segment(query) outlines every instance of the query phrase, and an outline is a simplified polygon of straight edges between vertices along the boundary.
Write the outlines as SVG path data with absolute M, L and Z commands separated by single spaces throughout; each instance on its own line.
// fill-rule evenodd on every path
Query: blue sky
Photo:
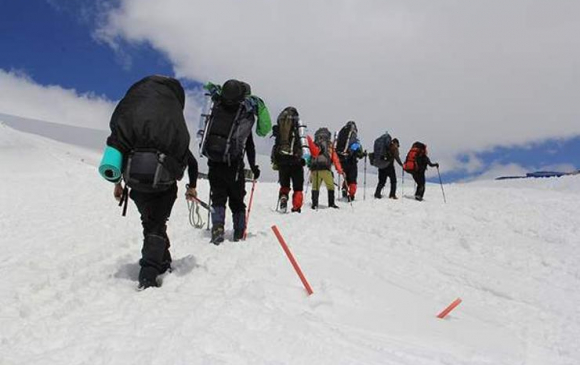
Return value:
M 221 80 L 246 72 L 232 60 L 236 57 L 215 58 L 214 53 L 201 38 L 192 37 L 175 40 L 176 36 L 171 27 L 201 27 L 197 28 L 177 28 L 180 35 L 191 29 L 193 35 L 201 31 L 220 28 L 219 19 L 205 28 L 202 20 L 195 18 L 202 6 L 211 7 L 206 3 L 184 2 L 181 10 L 185 13 L 191 12 L 191 24 L 183 24 L 170 17 L 166 20 L 153 9 L 139 9 L 152 17 L 132 24 L 131 7 L 120 13 L 120 21 L 107 23 L 104 16 L 110 14 L 108 8 L 113 9 L 124 1 L 91 1 L 87 0 L 67 1 L 54 0 L 12 1 L 3 0 L 1 4 L 0 19 L 0 70 L 25 76 L 41 87 L 56 85 L 64 89 L 74 89 L 78 95 L 90 94 L 100 96 L 112 103 L 120 98 L 132 83 L 146 75 L 155 73 L 173 75 L 175 69 L 188 88 L 200 85 L 194 80 Z M 577 129 L 568 127 L 547 134 L 543 137 L 542 117 L 550 124 L 552 116 L 551 109 L 564 117 L 578 115 L 578 108 L 569 103 L 567 111 L 556 103 L 544 110 L 533 109 L 540 103 L 530 98 L 530 105 L 514 112 L 512 104 L 502 106 L 503 101 L 526 92 L 515 90 L 502 99 L 490 97 L 488 104 L 498 107 L 490 117 L 482 115 L 488 105 L 480 100 L 481 95 L 491 95 L 504 88 L 500 81 L 490 90 L 483 89 L 481 85 L 492 84 L 488 76 L 503 73 L 502 64 L 495 64 L 495 69 L 481 71 L 481 64 L 476 64 L 479 68 L 469 74 L 464 74 L 457 78 L 457 83 L 449 86 L 450 92 L 458 89 L 458 95 L 466 98 L 458 101 L 456 105 L 467 105 L 465 112 L 436 107 L 450 98 L 435 100 L 439 95 L 439 85 L 433 88 L 433 93 L 429 94 L 430 82 L 417 87 L 417 80 L 411 80 L 409 89 L 403 80 L 392 88 L 392 98 L 385 97 L 389 117 L 401 124 L 388 127 L 403 141 L 402 155 L 406 152 L 406 138 L 409 146 L 415 139 L 421 139 L 431 145 L 431 159 L 449 161 L 453 171 L 446 171 L 445 164 L 441 165 L 445 181 L 456 181 L 471 178 L 491 170 L 491 174 L 506 174 L 539 169 L 563 169 L 580 168 L 580 138 Z M 287 81 L 273 81 L 269 85 L 266 80 L 276 79 L 270 75 L 261 76 L 270 68 L 270 63 L 260 63 L 268 54 L 257 52 L 256 59 L 244 60 L 246 70 L 260 64 L 258 71 L 248 70 L 248 76 L 257 81 L 252 83 L 270 103 L 273 115 L 289 101 L 300 109 L 303 102 L 305 110 L 309 110 L 306 104 L 313 99 L 324 97 L 329 89 L 346 94 L 337 84 L 320 92 L 315 89 L 319 83 L 297 91 L 280 92 L 280 84 L 288 85 Z M 325 106 L 338 98 L 330 94 L 327 99 L 310 108 L 314 120 L 332 121 L 338 128 L 345 119 L 369 120 L 368 128 L 359 120 L 359 129 L 363 135 L 363 142 L 370 146 L 377 130 L 385 130 L 384 126 L 378 127 L 377 119 L 364 115 L 358 116 L 356 110 L 368 110 L 367 99 L 355 102 L 352 106 L 343 104 L 325 107 L 341 113 L 341 117 L 337 118 L 324 110 Z M 496 136 L 486 132 L 485 118 L 495 119 L 489 130 L 497 129 L 507 118 L 508 113 L 510 118 L 539 117 L 526 128 L 526 121 L 518 121 L 522 124 L 520 132 L 515 127 L 511 137 L 502 132 Z M 428 73 L 424 65 L 417 64 L 418 69 L 423 71 L 422 79 L 429 79 L 431 74 L 449 78 L 449 72 L 443 68 L 450 62 L 448 56 L 433 52 L 432 59 L 441 56 L 441 64 Z M 479 39 L 480 35 L 472 35 L 466 40 L 480 42 L 472 53 L 466 53 L 461 68 L 470 71 L 465 62 L 475 58 L 486 44 L 496 47 L 497 39 Z M 403 66 L 419 60 L 424 56 L 420 55 L 411 62 L 405 59 L 397 60 L 398 73 L 389 74 L 389 86 L 406 76 L 411 79 L 416 70 L 405 70 Z M 321 84 L 337 78 L 335 74 L 326 74 L 330 64 L 316 71 L 316 61 L 305 60 L 306 67 L 311 68 L 314 80 L 320 76 Z M 340 72 L 353 72 L 353 80 L 368 76 L 360 73 L 361 66 L 370 67 L 368 61 L 356 59 L 348 62 L 357 62 L 356 70 L 353 63 L 346 63 L 340 66 Z M 470 118 L 474 120 L 474 125 L 479 124 L 484 132 L 466 130 L 456 135 L 449 135 Z M 567 64 L 533 64 L 528 67 L 536 72 L 543 69 L 560 70 L 565 75 Z M 557 89 L 559 79 L 547 79 L 540 82 L 548 89 Z M 457 124 L 437 127 L 437 122 L 457 115 Z M 348 42 L 341 39 L 336 49 L 325 50 L 323 54 L 342 52 Z M 151 19 L 166 21 L 167 27 L 148 29 Z M 249 37 L 256 33 L 261 46 L 269 41 L 261 38 L 263 31 L 252 33 L 251 28 L 245 41 L 254 42 Z M 418 120 L 418 127 L 424 135 L 417 136 L 413 129 L 404 129 L 414 120 Z M 541 53 L 564 54 L 570 50 L 551 49 L 548 43 Z M 273 32 L 270 46 L 274 47 L 286 35 Z M 547 101 L 567 99 L 559 91 L 558 97 L 547 94 L 541 96 Z M 410 21 L 395 32 L 398 36 L 414 23 L 410 16 Z M 472 95 L 462 89 L 467 86 L 481 87 Z M 305 44 L 317 42 L 311 31 L 304 38 L 308 40 Z M 540 34 L 530 41 L 530 50 L 535 50 Z M 567 76 L 571 85 L 578 76 L 577 70 Z M 570 48 L 566 42 L 575 42 L 572 37 L 562 37 L 565 48 Z M 471 9 L 457 9 L 457 19 L 463 19 L 467 15 L 459 13 Z M 481 27 L 486 30 L 485 9 L 480 9 L 483 18 Z M 460 27 L 465 27 L 461 20 L 452 19 L 450 23 Z M 104 30 L 107 35 L 98 39 L 95 35 L 97 30 Z M 362 94 L 358 91 L 349 96 L 351 100 L 357 100 Z M 573 86 L 565 94 L 573 94 L 579 91 L 577 86 Z M 506 21 L 504 25 L 507 29 L 520 26 Z M 425 106 L 429 109 L 418 112 L 415 104 Z M 474 151 L 469 151 L 470 139 L 474 139 Z M 275 73 L 277 77 L 296 62 L 291 61 L 284 71 Z M 327 39 L 320 38 L 320 42 L 331 48 Z M 524 85 L 523 90 L 534 89 L 535 85 Z M 309 28 L 309 19 L 305 15 L 304 27 Z M 190 48 L 185 56 L 179 53 L 184 48 Z M 349 30 L 342 35 L 347 39 L 353 31 Z M 417 9 L 408 9 L 409 14 L 414 15 Z M 234 36 L 230 35 L 223 36 L 226 42 Z M 466 46 L 458 39 L 462 52 Z M 432 83 L 441 82 L 434 75 Z M 434 10 L 432 17 L 442 15 Z M 289 70 L 288 77 L 297 79 Z M 376 53 L 368 53 L 370 58 L 376 57 Z M 546 9 L 537 9 L 539 16 Z M 490 59 L 488 64 L 493 65 L 496 60 Z M 111 43 L 118 47 L 117 51 L 113 50 Z M 577 59 L 573 53 L 570 63 Z M 211 63 L 213 68 L 201 67 Z M 362 48 L 359 53 L 363 54 L 368 51 Z M 488 13 L 493 14 L 495 9 L 490 8 Z M 205 12 L 210 13 L 215 9 L 209 8 Z M 220 44 L 218 33 L 215 43 Z M 540 132 L 527 132 L 535 128 Z M 454 42 L 448 41 L 441 43 L 447 45 Z M 365 10 L 352 9 L 354 13 Z M 496 25 L 501 28 L 501 18 Z M 370 9 L 372 14 L 381 12 Z M 475 77 L 481 73 L 481 81 Z M 254 11 L 249 4 L 248 11 Z M 448 70 L 458 72 L 457 68 Z M 466 109 L 471 104 L 472 110 Z M 316 0 L 312 6 L 316 7 Z
M 92 92 L 105 96 L 114 101 L 122 97 L 128 86 L 145 75 L 153 73 L 172 74 L 172 66 L 166 58 L 147 44 L 128 46 L 126 50 L 131 60 L 130 66 L 107 45 L 94 39 L 91 33 L 92 19 L 84 19 L 79 16 L 82 4 L 74 1 L 66 9 L 56 7 L 43 0 L 31 1 L 3 1 L 0 13 L 0 43 L 3 49 L 8 51 L 0 53 L 0 67 L 6 70 L 14 69 L 25 72 L 37 82 L 46 85 L 52 84 L 75 89 L 80 92 Z

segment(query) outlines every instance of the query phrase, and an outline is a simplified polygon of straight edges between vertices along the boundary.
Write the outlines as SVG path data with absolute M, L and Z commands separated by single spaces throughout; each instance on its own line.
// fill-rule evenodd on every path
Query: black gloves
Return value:
M 254 180 L 257 180 L 259 178 L 260 174 L 260 170 L 258 165 L 255 165 L 251 167 L 251 170 L 253 174 L 254 178 Z

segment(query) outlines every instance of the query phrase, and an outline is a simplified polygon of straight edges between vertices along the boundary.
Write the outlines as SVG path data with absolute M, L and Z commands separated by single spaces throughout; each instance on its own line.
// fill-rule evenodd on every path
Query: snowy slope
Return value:
M 169 224 L 175 270 L 164 278 L 162 288 L 135 292 L 141 236 L 139 217 L 132 203 L 124 219 L 112 196 L 112 185 L 99 178 L 95 168 L 100 156 L 89 151 L 12 130 L 0 124 L 0 230 L 0 364 L 410 364 L 527 364 L 580 364 L 580 218 L 577 213 L 580 194 L 580 177 L 445 185 L 448 204 L 443 203 L 439 185 L 429 185 L 423 204 L 409 199 L 362 201 L 362 192 L 352 207 L 343 202 L 339 211 L 325 209 L 325 192 L 318 212 L 307 209 L 300 215 L 274 213 L 277 186 L 270 183 L 258 183 L 250 224 L 250 237 L 245 243 L 209 244 L 209 232 L 189 227 L 187 206 L 180 193 Z M 277 223 L 315 291 L 309 298 L 269 228 Z M 436 314 L 459 296 L 464 302 L 445 320 L 436 319 Z M 200 196 L 207 197 L 207 182 L 199 182 Z M 413 189 L 406 180 L 405 195 Z

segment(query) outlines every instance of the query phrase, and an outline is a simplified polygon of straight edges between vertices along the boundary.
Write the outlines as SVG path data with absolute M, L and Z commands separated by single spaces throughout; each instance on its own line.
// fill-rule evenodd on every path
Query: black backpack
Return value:
M 336 146 L 336 151 L 340 158 L 347 158 L 350 154 L 350 146 L 354 143 L 358 141 L 357 133 L 357 129 L 356 125 L 354 121 L 350 121 L 339 131 Z
M 182 86 L 176 79 L 162 76 L 149 76 L 132 85 L 113 113 L 110 124 L 112 132 L 106 143 L 116 148 L 124 154 L 123 177 L 127 186 L 137 191 L 148 192 L 162 191 L 168 189 L 178 180 L 182 178 L 187 162 L 190 138 L 183 114 L 183 110 L 185 98 Z
M 319 129 L 315 132 L 314 138 L 314 142 L 320 150 L 320 152 L 318 156 L 312 158 L 310 166 L 312 170 L 325 170 L 330 169 L 332 164 L 331 156 L 331 152 L 332 145 L 331 138 L 332 134 L 328 129 L 323 127 Z
M 299 115 L 297 111 L 294 107 L 287 107 L 278 115 L 277 124 L 273 128 L 273 134 L 275 138 L 274 153 L 276 159 L 285 158 L 285 156 L 296 157 L 300 158 L 302 154 L 300 138 L 298 127 Z
M 180 164 L 170 156 L 156 150 L 138 149 L 133 151 L 127 156 L 123 174 L 123 178 L 129 188 L 142 192 L 156 192 L 165 191 L 175 184 L 176 181 L 182 178 L 184 172 L 185 166 Z
M 236 163 L 242 160 L 245 152 L 245 147 L 247 140 L 251 134 L 253 126 L 255 122 L 255 111 L 254 107 L 249 99 L 244 99 L 238 103 L 231 105 L 225 103 L 218 97 L 212 108 L 208 123 L 206 134 L 202 148 L 202 154 L 210 160 L 214 162 L 231 164 Z
M 391 143 L 392 139 L 389 133 L 386 133 L 376 139 L 374 143 L 373 153 L 370 157 L 371 166 L 372 165 L 380 169 L 385 168 L 389 165 L 388 161 L 391 156 L 390 155 L 389 147 Z

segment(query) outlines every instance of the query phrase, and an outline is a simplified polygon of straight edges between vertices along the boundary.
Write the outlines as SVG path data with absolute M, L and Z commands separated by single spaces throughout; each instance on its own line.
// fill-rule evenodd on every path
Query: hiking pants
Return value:
M 312 191 L 316 191 L 320 190 L 320 187 L 323 181 L 324 182 L 328 191 L 334 191 L 334 180 L 332 172 L 329 170 L 315 170 L 310 172 L 312 187 Z
M 130 197 L 134 201 L 141 216 L 144 239 L 140 263 L 142 270 L 146 268 L 151 272 L 151 279 L 164 271 L 164 266 L 169 264 L 166 262 L 171 260 L 169 253 L 170 243 L 166 232 L 168 228 L 166 224 L 177 196 L 177 184 L 175 184 L 169 189 L 162 192 L 148 193 L 131 190 Z
M 393 197 L 396 196 L 397 178 L 394 166 L 394 162 L 385 168 L 379 170 L 379 179 L 377 189 L 379 195 L 386 184 L 387 177 L 390 181 L 390 190 L 389 197 Z
M 279 165 L 279 179 L 280 185 L 279 198 L 283 195 L 289 196 L 291 183 L 294 191 L 292 201 L 293 209 L 297 210 L 302 207 L 303 199 L 304 172 L 302 164 L 293 164 L 289 165 Z
M 208 176 L 211 192 L 211 202 L 214 212 L 212 215 L 212 225 L 224 225 L 225 221 L 225 207 L 227 202 L 234 216 L 234 223 L 238 223 L 237 225 L 239 230 L 243 224 L 242 219 L 245 215 L 245 208 L 244 197 L 246 193 L 245 189 L 244 164 L 233 164 L 231 167 L 226 164 L 211 164 L 209 167 Z
M 304 179 L 304 171 L 302 165 L 299 164 L 295 165 L 283 165 L 279 166 L 279 180 L 281 188 L 286 188 L 283 190 L 289 191 L 292 185 L 293 191 L 303 191 Z
M 342 160 L 341 163 L 344 172 L 346 176 L 346 178 L 343 184 L 342 188 L 344 191 L 348 191 L 348 195 L 352 198 L 355 196 L 357 188 L 358 167 L 356 161 L 357 160 Z
M 424 171 L 419 171 L 412 174 L 413 178 L 417 185 L 417 188 L 415 193 L 415 197 L 421 199 L 423 198 L 425 190 L 426 179 L 425 176 L 425 171 L 423 170 Z

